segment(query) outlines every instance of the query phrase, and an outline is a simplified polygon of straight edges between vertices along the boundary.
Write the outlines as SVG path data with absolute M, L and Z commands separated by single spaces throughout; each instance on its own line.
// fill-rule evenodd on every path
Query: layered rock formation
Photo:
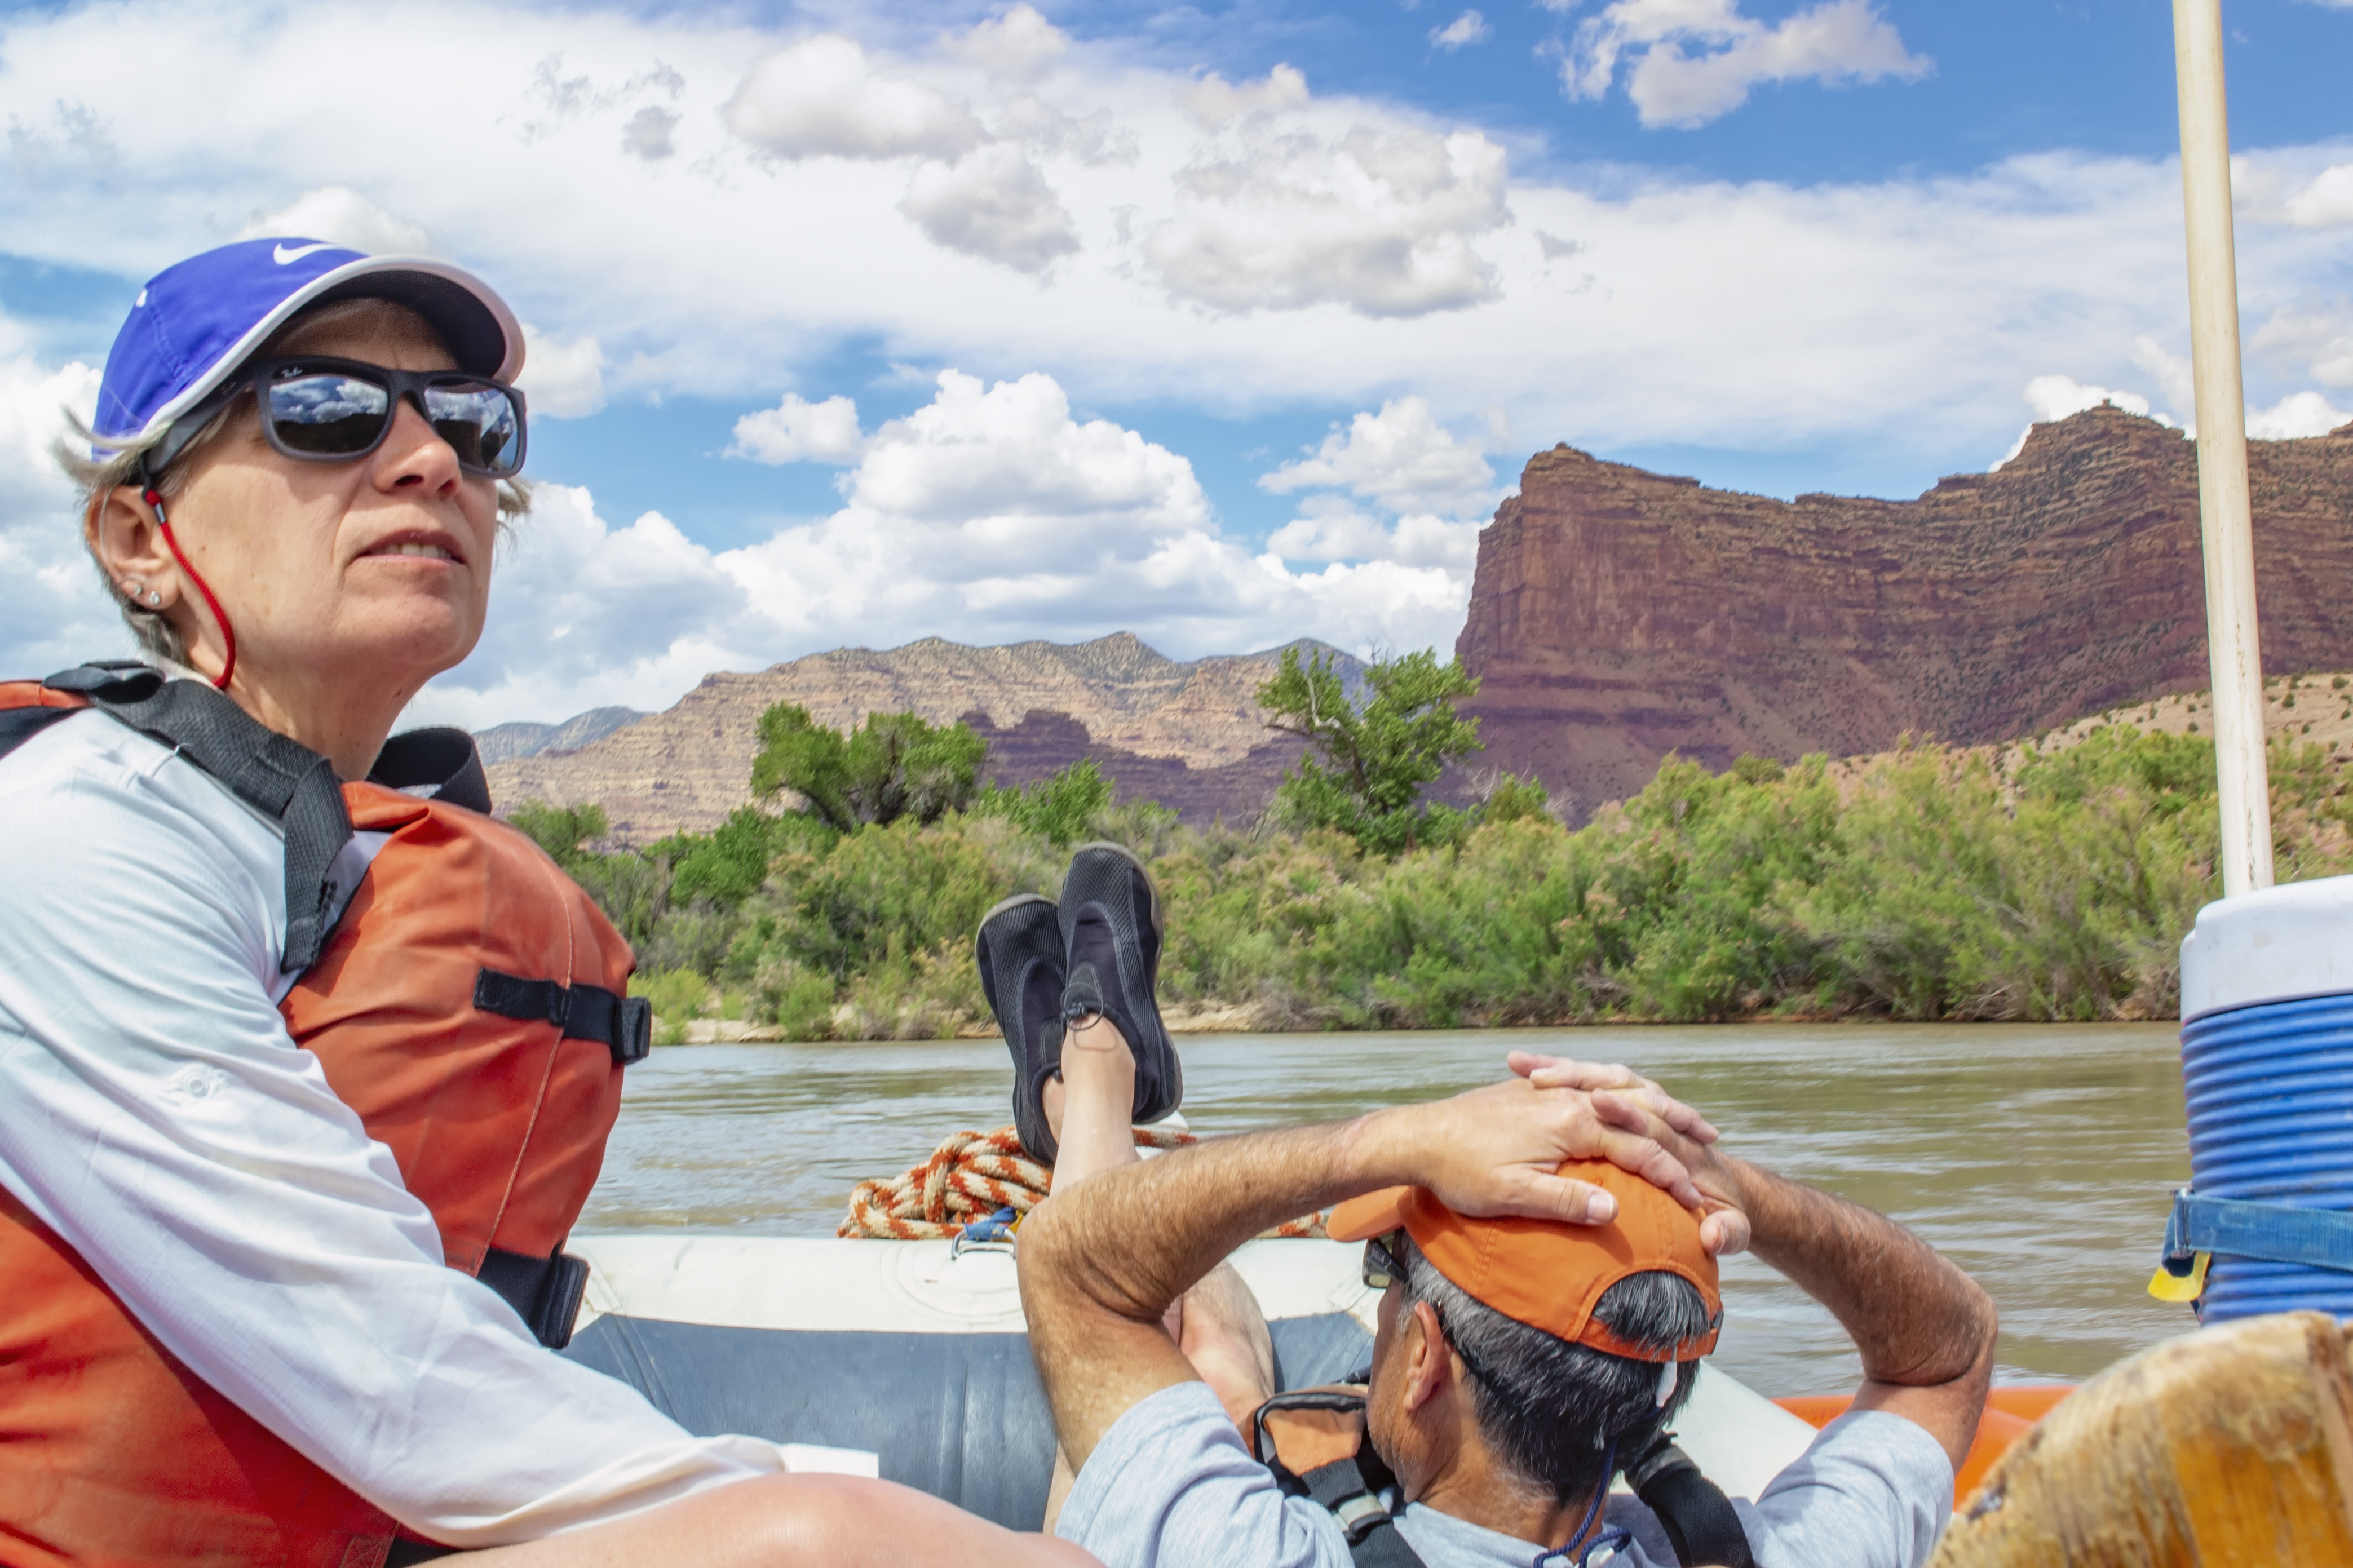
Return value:
M 821 722 L 845 730 L 871 713 L 913 711 L 936 723 L 964 719 L 991 741 L 990 773 L 1003 784 L 1024 784 L 1091 755 L 1127 797 L 1157 798 L 1200 823 L 1220 815 L 1236 821 L 1261 809 L 1297 748 L 1263 729 L 1254 691 L 1271 672 L 1282 651 L 1178 662 L 1124 633 L 1074 646 L 1039 642 L 977 648 L 931 637 L 888 651 L 850 649 L 814 655 L 754 674 L 712 674 L 671 710 L 638 721 L 583 747 L 504 761 L 489 768 L 493 795 L 503 805 L 532 799 L 603 805 L 618 842 L 643 844 L 678 831 L 709 831 L 748 799 L 759 714 L 775 702 L 799 703 Z
M 1641 787 L 1669 751 L 1722 768 L 1742 752 L 1852 754 L 1884 750 L 1906 731 L 1966 742 L 2006 740 L 2207 680 L 2194 445 L 2167 426 L 2105 406 L 2033 428 L 2021 452 L 1994 474 L 1951 477 L 1912 502 L 1805 495 L 1788 504 L 1602 461 L 1564 446 L 1537 455 L 1482 538 L 1469 616 L 1457 650 L 1482 687 L 1465 707 L 1482 720 L 1483 765 L 1535 773 L 1579 816 Z M 2261 636 L 2269 671 L 2338 668 L 2353 652 L 2353 426 L 2321 438 L 2251 445 Z

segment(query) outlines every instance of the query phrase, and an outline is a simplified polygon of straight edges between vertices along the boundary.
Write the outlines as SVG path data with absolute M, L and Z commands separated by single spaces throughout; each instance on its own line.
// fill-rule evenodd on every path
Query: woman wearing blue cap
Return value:
M 791 1471 L 787 1450 L 750 1436 L 691 1436 L 626 1386 L 546 1351 L 567 1334 L 582 1274 L 560 1246 L 594 1177 L 626 1063 L 644 1054 L 643 1005 L 625 1000 L 628 953 L 591 904 L 487 811 L 470 748 L 385 739 L 408 700 L 479 640 L 501 518 L 523 510 L 522 333 L 494 292 L 458 268 L 290 238 L 229 245 L 167 269 L 141 292 L 109 358 L 88 456 L 67 454 L 86 491 L 85 538 L 147 658 L 0 688 L 0 1557 L 14 1568 L 81 1563 L 379 1565 L 482 1547 L 520 1563 L 864 1561 L 936 1553 L 975 1563 L 1085 1560 L 879 1480 Z

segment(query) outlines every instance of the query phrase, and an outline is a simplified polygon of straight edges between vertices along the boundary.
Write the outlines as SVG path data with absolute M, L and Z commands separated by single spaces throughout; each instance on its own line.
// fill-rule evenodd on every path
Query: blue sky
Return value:
M 425 708 L 471 723 L 672 700 L 706 671 L 935 633 L 975 643 L 1133 629 L 1180 657 L 1320 635 L 1352 647 L 1444 645 L 1460 626 L 1479 530 L 1530 452 L 1557 441 L 1740 489 L 1906 495 L 2000 459 L 2027 423 L 2105 396 L 2179 423 L 2187 419 L 2169 8 L 2146 0 L 1599 0 L 1544 4 L 547 6 L 325 0 L 295 12 L 124 0 L 0 12 L 0 642 L 15 668 L 68 660 L 114 637 L 39 455 L 148 272 L 239 233 L 290 232 L 453 257 L 492 279 L 533 328 L 533 469 L 543 500 L 502 571 L 493 632 Z M 2251 409 L 2263 435 L 2312 435 L 2353 405 L 2353 2 L 2226 0 Z

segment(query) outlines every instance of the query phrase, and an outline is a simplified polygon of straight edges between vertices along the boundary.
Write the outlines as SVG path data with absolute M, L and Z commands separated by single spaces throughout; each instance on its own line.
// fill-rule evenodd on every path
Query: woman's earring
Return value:
M 162 598 L 159 591 L 150 590 L 146 595 L 146 600 L 149 605 L 153 606 L 161 605 Z

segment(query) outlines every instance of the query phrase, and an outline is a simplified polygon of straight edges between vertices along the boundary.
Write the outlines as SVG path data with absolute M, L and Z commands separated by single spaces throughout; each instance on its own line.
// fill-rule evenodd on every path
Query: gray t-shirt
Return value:
M 1326 1510 L 1309 1500 L 1283 1496 L 1268 1470 L 1250 1458 L 1234 1426 L 1205 1384 L 1173 1385 L 1136 1404 L 1114 1425 L 1081 1470 L 1058 1522 L 1057 1534 L 1087 1549 L 1108 1568 L 1351 1568 L 1343 1531 Z M 1915 1568 L 1926 1560 L 1954 1506 L 1954 1470 L 1941 1445 L 1912 1421 L 1879 1411 L 1847 1415 L 1825 1428 L 1802 1457 L 1778 1475 L 1757 1500 L 1733 1500 L 1759 1568 Z M 1407 1505 L 1396 1528 L 1430 1568 L 1554 1568 L 1567 1557 L 1421 1506 Z M 1630 1541 L 1590 1552 L 1586 1568 L 1675 1568 L 1672 1555 L 1655 1556 Z

